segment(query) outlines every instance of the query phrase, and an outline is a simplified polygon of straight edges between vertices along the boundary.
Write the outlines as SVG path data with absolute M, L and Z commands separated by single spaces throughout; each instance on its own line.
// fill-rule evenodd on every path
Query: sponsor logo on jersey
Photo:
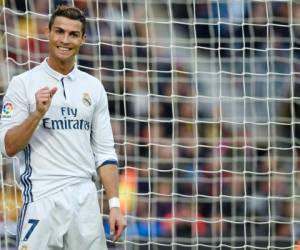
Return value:
M 43 118 L 42 123 L 43 127 L 47 129 L 58 130 L 90 130 L 91 126 L 91 125 L 89 121 L 82 118 L 77 117 L 78 112 L 77 108 L 63 107 L 62 106 L 60 110 L 62 118 L 60 119 L 53 119 L 49 117 L 47 117 Z
M 82 100 L 83 104 L 89 107 L 90 105 L 91 107 L 92 102 L 91 98 L 89 94 L 90 93 L 85 93 L 87 92 L 83 93 Z
M 11 118 L 14 110 L 14 106 L 12 102 L 11 101 L 7 101 L 3 104 L 2 109 L 2 115 L 1 113 L 2 118 Z
M 62 119 L 51 119 L 47 117 L 42 120 L 43 127 L 47 129 L 58 130 L 90 130 L 90 122 L 83 119 L 69 119 L 65 117 Z

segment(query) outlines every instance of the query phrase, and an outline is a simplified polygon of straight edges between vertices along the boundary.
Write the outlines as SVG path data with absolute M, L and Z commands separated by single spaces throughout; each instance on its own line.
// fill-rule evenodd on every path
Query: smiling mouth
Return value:
M 71 51 L 71 48 L 61 47 L 62 46 L 57 46 L 57 48 L 61 51 L 68 52 L 66 51 Z

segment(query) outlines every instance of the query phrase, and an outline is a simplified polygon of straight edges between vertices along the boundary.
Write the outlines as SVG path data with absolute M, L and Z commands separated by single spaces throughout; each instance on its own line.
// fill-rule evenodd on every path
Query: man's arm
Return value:
M 105 188 L 106 196 L 107 194 L 108 199 L 110 199 L 114 197 L 118 197 L 119 195 L 118 186 L 119 188 L 119 175 L 118 170 L 116 165 L 112 165 L 108 164 L 109 165 L 105 165 L 98 168 L 98 173 Z
M 21 124 L 11 128 L 6 132 L 4 141 L 5 145 L 6 154 L 11 157 L 13 156 L 21 150 L 27 145 L 40 121 L 49 108 L 53 96 L 56 92 L 58 88 L 49 89 L 48 87 L 44 87 L 36 92 L 35 96 L 36 100 L 36 110 L 25 119 Z
M 6 154 L 10 157 L 14 156 L 17 153 L 24 148 L 28 143 L 40 120 L 42 116 L 37 112 L 35 110 L 35 112 L 29 115 L 29 116 L 23 123 L 8 130 L 5 136 L 5 146 Z
M 108 200 L 112 199 L 113 198 L 119 198 L 119 194 L 118 190 L 119 184 L 119 175 L 118 170 L 116 165 L 105 165 L 98 168 L 98 173 L 104 186 Z M 110 231 L 114 241 L 118 240 L 126 226 L 124 219 L 119 206 L 112 206 L 114 207 L 110 207 L 110 215 L 109 217 Z
M 114 241 L 118 240 L 126 226 L 123 216 L 120 210 L 119 194 L 118 190 L 119 186 L 119 175 L 117 165 L 117 157 L 114 146 L 114 142 L 109 113 L 107 96 L 103 85 L 99 82 L 98 86 L 100 95 L 97 96 L 97 101 L 95 105 L 95 111 L 93 115 L 91 138 L 91 144 L 95 158 L 95 166 L 98 166 L 98 174 L 103 184 L 109 201 L 110 209 L 109 217 L 110 233 Z

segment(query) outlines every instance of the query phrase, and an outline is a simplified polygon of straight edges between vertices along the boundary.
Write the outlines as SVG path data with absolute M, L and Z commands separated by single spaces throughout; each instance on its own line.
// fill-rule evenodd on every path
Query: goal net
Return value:
M 299 186 L 300 97 L 300 2 L 296 0 L 137 0 L 75 0 L 71 1 L 49 0 L 0 0 L 0 84 L 2 97 L 12 77 L 39 64 L 47 54 L 47 41 L 43 31 L 48 22 L 50 14 L 57 5 L 64 3 L 74 4 L 87 14 L 87 38 L 78 58 L 79 68 L 99 78 L 107 90 L 113 130 L 120 163 L 120 194 L 122 202 L 122 210 L 126 215 L 127 227 L 119 242 L 113 243 L 109 237 L 107 204 L 103 189 L 99 185 L 99 201 L 102 205 L 109 248 L 124 249 L 300 249 L 300 221 Z M 21 203 L 20 192 L 16 183 L 17 174 L 10 159 L 3 158 L 1 167 L 0 214 L 1 249 L 15 249 L 16 222 Z

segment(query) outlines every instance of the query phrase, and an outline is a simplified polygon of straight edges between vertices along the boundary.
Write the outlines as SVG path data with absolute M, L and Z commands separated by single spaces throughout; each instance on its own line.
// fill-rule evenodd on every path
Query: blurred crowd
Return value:
M 242 248 L 246 245 L 253 248 L 291 247 L 300 237 L 300 186 L 298 181 L 300 165 L 299 155 L 300 127 L 300 2 L 295 1 L 185 0 L 160 1 L 118 0 L 68 1 L 9 0 L 0 6 L 0 89 L 4 92 L 11 77 L 40 63 L 47 54 L 47 41 L 44 34 L 44 27 L 48 24 L 49 13 L 59 4 L 72 3 L 84 11 L 88 17 L 87 40 L 78 59 L 78 67 L 99 78 L 107 89 L 112 123 L 120 163 L 122 208 L 127 217 L 128 227 L 123 238 L 130 249 L 140 249 L 151 244 L 151 249 L 169 249 L 172 243 L 174 249 L 223 249 Z M 107 207 L 103 204 L 104 214 L 107 214 Z

